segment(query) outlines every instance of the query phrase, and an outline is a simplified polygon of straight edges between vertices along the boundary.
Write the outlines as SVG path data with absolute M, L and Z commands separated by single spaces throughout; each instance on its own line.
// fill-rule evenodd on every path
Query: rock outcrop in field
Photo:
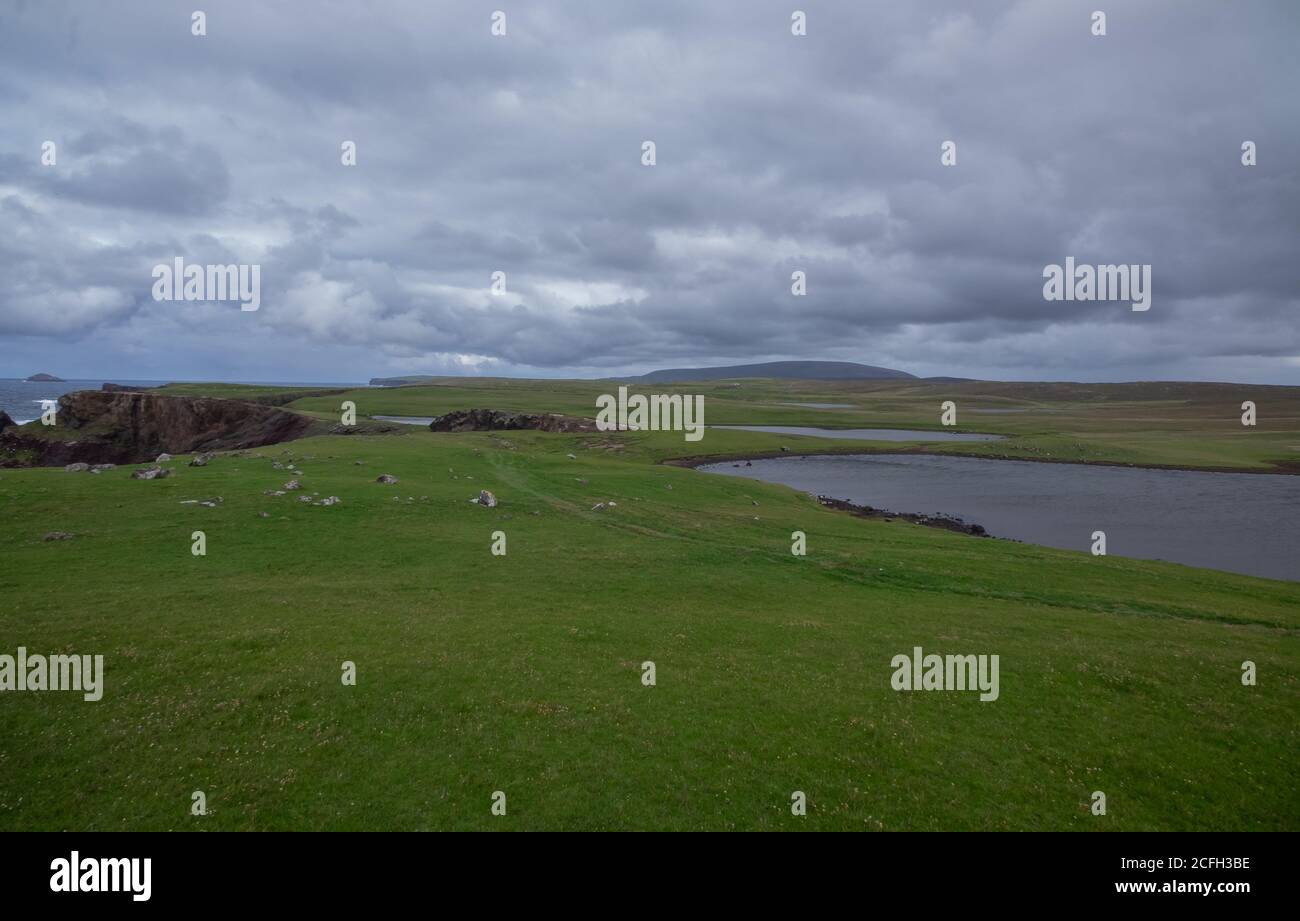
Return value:
M 533 430 L 562 433 L 596 431 L 593 421 L 556 414 L 530 414 L 488 409 L 470 409 L 456 411 L 433 418 L 429 426 L 430 430 L 436 432 L 457 432 L 515 430 Z

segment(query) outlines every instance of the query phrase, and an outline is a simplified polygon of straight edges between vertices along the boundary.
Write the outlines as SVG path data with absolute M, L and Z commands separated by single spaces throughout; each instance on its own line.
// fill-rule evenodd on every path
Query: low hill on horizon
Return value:
M 715 380 L 737 378 L 760 378 L 806 380 L 914 380 L 916 376 L 903 371 L 851 362 L 829 361 L 778 361 L 771 362 L 712 367 L 661 369 L 637 376 L 613 376 L 599 379 L 608 380 L 654 382 Z M 403 386 L 441 379 L 438 375 L 420 374 L 373 378 L 369 382 L 371 386 Z
M 903 371 L 851 362 L 827 361 L 778 361 L 761 363 L 711 367 L 663 369 L 650 372 L 644 375 L 617 379 L 656 382 L 742 378 L 800 379 L 805 380 L 916 379 L 914 375 Z

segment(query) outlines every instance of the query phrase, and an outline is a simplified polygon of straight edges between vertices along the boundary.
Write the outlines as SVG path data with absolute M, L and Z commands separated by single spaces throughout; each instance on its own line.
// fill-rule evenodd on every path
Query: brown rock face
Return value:
M 15 426 L 16 422 L 7 413 L 0 409 L 0 431 Z
M 592 421 L 555 414 L 531 414 L 485 409 L 470 409 L 453 412 L 434 418 L 429 425 L 430 430 L 436 432 L 455 432 L 513 430 L 535 430 L 561 433 L 595 431 Z
M 127 464 L 150 461 L 161 453 L 179 454 L 255 447 L 300 438 L 313 426 L 309 418 L 272 407 L 225 399 L 171 396 L 132 392 L 78 391 L 60 397 L 56 426 L 12 430 L 0 435 L 0 466 L 63 466 L 74 462 Z

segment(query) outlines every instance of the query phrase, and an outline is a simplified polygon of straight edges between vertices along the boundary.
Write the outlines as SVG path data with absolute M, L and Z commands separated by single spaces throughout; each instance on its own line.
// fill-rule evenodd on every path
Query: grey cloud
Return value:
M 336 5 L 311 10 L 248 1 L 213 6 L 206 38 L 190 37 L 188 11 L 167 3 L 18 6 L 0 37 L 0 214 L 0 334 L 74 358 L 94 346 L 115 350 L 123 375 L 279 377 L 277 359 L 316 379 L 469 366 L 554 374 L 781 358 L 850 358 L 924 373 L 1089 378 L 1210 374 L 1300 383 L 1300 103 L 1294 47 L 1300 16 L 1289 2 L 1152 2 L 1112 9 L 1107 37 L 1088 35 L 1091 2 L 875 3 L 810 7 L 808 37 L 789 35 L 790 4 L 750 2 L 630 4 L 548 3 L 510 9 L 507 38 L 488 35 L 492 3 Z M 243 317 L 217 306 L 156 305 L 147 298 L 149 266 L 178 255 L 192 261 L 252 261 L 263 265 L 263 310 Z M 1115 303 L 1045 303 L 1041 267 L 1071 255 L 1082 262 L 1151 262 L 1155 279 L 1154 308 L 1140 316 Z M 39 144 L 60 140 L 59 167 L 39 166 Z M 958 166 L 939 165 L 939 142 L 958 141 Z M 790 271 L 808 272 L 808 297 L 790 296 Z M 1239 166 L 1240 142 L 1259 144 L 1259 166 Z M 486 293 L 494 270 L 508 273 L 508 297 Z M 338 162 L 343 139 L 358 143 L 358 167 Z M 658 144 L 658 166 L 640 166 L 640 143 Z

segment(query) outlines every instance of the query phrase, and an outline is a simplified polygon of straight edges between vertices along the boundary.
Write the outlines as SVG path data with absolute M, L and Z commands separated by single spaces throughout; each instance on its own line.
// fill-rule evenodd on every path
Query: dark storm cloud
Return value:
M 412 370 L 606 374 L 661 366 L 784 358 L 852 359 L 930 374 L 1094 379 L 1221 376 L 1300 383 L 1300 126 L 1295 53 L 1300 14 L 1290 2 L 1122 4 L 1110 10 L 1106 37 L 1089 34 L 1093 2 L 520 4 L 492 3 L 209 3 L 207 36 L 190 35 L 190 10 L 167 2 L 14 5 L 0 34 L 0 327 L 12 373 L 57 359 L 115 375 L 341 379 Z M 252 314 L 226 304 L 156 303 L 149 295 L 151 266 L 181 256 L 188 261 L 260 263 L 263 308 Z M 1134 314 L 1126 304 L 1043 301 L 1041 269 L 1072 255 L 1081 263 L 1152 263 L 1153 309 Z M 1259 144 L 1259 166 L 1239 165 L 1242 140 Z M 939 165 L 939 143 L 957 141 L 958 166 Z M 808 36 L 790 35 L 791 9 L 807 11 Z M 506 10 L 508 35 L 490 36 L 492 10 Z M 342 141 L 356 141 L 358 166 L 340 165 Z M 793 271 L 807 272 L 808 296 L 790 295 Z M 656 142 L 658 165 L 640 165 L 642 141 Z M 57 165 L 40 164 L 43 141 L 58 143 Z M 488 290 L 495 271 L 508 279 L 504 295 Z

